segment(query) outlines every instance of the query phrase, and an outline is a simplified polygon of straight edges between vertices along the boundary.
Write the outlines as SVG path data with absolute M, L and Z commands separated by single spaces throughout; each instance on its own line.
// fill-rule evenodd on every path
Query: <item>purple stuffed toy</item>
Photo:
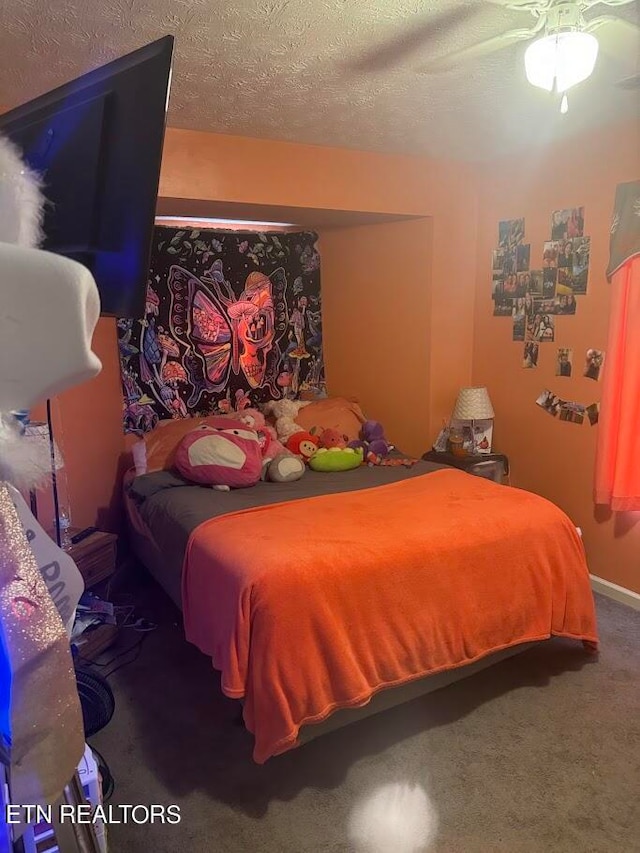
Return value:
M 388 455 L 393 446 L 387 442 L 384 436 L 384 427 L 377 421 L 371 420 L 367 420 L 362 426 L 360 431 L 361 439 L 349 443 L 348 447 L 358 448 L 362 448 L 366 457 L 369 452 L 382 457 Z

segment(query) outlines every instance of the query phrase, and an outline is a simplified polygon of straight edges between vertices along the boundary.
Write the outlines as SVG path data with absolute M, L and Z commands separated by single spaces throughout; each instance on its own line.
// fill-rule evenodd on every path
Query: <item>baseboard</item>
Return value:
M 640 610 L 640 594 L 594 575 L 590 575 L 592 589 L 595 591 L 635 609 Z

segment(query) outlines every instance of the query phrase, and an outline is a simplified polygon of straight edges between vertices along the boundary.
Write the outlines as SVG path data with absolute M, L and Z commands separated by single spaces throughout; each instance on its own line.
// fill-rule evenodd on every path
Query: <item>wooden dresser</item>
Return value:
M 114 574 L 116 567 L 117 535 L 101 531 L 96 531 L 67 549 L 67 553 L 72 557 L 85 582 L 85 588 L 89 589 L 107 580 Z M 91 630 L 87 631 L 80 646 L 80 654 L 84 660 L 93 660 L 114 643 L 118 633 L 117 625 L 103 624 Z M 72 535 L 78 531 L 72 530 Z
M 68 548 L 67 553 L 72 557 L 84 580 L 87 589 L 107 579 L 115 573 L 117 544 L 118 537 L 114 534 L 100 531 L 96 531 L 77 543 Z M 77 531 L 72 530 L 72 535 Z

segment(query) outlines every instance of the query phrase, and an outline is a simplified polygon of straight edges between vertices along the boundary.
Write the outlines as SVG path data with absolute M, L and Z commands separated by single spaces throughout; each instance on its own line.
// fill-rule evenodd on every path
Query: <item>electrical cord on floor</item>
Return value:
M 114 669 L 103 674 L 102 677 L 109 678 L 114 672 L 123 667 L 135 661 L 140 653 L 141 648 L 146 638 L 146 633 L 143 633 L 135 642 L 130 644 L 127 648 L 114 655 L 108 660 L 104 662 L 99 662 L 95 660 L 85 659 L 79 656 L 80 662 L 86 666 L 109 670 L 115 662 L 128 655 L 137 651 L 137 654 L 131 660 L 119 665 Z
M 135 657 L 103 675 L 106 679 L 117 670 L 122 668 L 138 658 L 145 635 L 157 629 L 157 624 L 144 618 L 134 618 L 135 610 L 133 606 L 125 605 L 114 608 L 114 613 L 117 619 L 117 625 L 120 630 L 127 628 L 134 631 L 142 636 L 127 648 L 103 662 L 93 659 L 83 658 L 80 653 L 81 647 L 78 653 L 78 659 L 83 665 L 108 670 L 116 661 L 137 650 Z
M 139 658 L 143 644 L 146 639 L 146 635 L 143 635 L 138 641 L 138 642 L 129 647 L 126 653 L 116 656 L 114 660 L 124 656 L 127 653 L 134 652 L 134 656 L 129 660 L 127 660 L 105 673 L 104 677 L 108 679 L 116 673 L 116 672 L 133 663 Z

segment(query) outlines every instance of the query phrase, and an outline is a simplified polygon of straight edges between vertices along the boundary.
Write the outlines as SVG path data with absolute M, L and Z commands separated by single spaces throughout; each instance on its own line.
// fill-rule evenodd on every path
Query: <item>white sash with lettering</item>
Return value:
M 26 537 L 49 592 L 57 608 L 70 636 L 72 631 L 76 607 L 84 589 L 84 581 L 72 558 L 55 543 L 39 524 L 19 491 L 9 484 L 6 484 L 25 532 Z

